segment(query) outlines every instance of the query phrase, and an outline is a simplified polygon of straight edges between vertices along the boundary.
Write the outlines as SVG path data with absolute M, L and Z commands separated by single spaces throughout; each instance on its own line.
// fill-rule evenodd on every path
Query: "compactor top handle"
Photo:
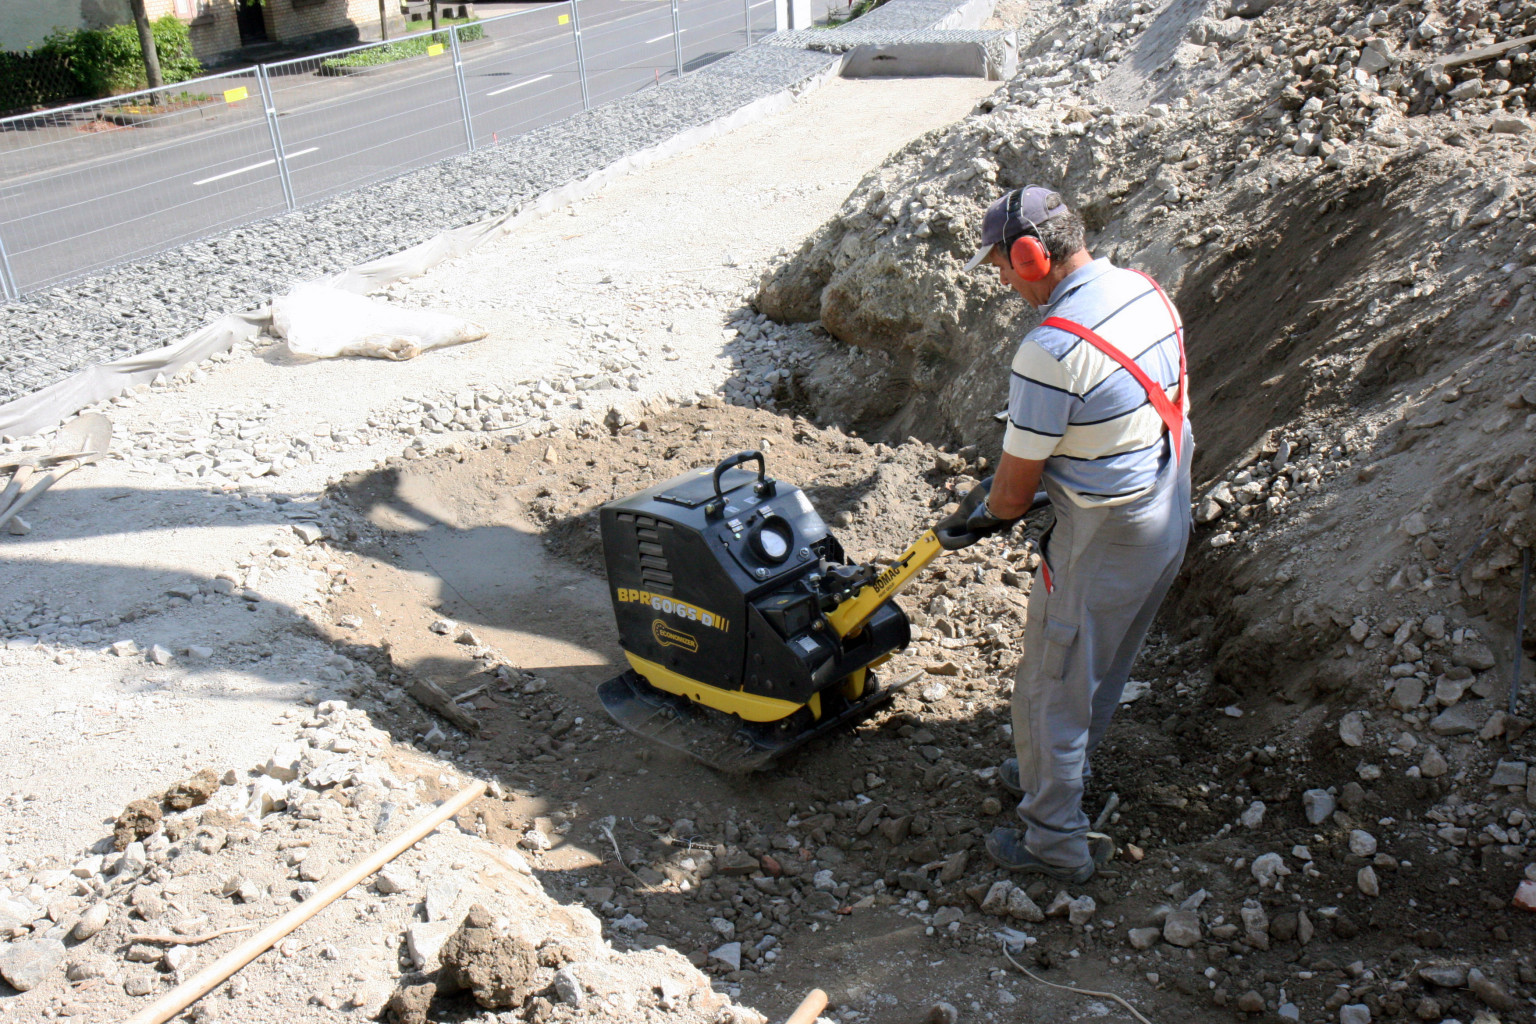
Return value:
M 760 451 L 749 450 L 739 452 L 725 459 L 716 466 L 713 475 L 713 483 L 715 499 L 705 507 L 706 515 L 720 515 L 727 505 L 721 487 L 722 479 L 725 471 L 751 461 L 756 461 L 758 465 L 758 479 L 754 486 L 755 493 L 761 497 L 770 496 L 775 493 L 775 482 L 766 478 L 766 465 L 764 457 Z

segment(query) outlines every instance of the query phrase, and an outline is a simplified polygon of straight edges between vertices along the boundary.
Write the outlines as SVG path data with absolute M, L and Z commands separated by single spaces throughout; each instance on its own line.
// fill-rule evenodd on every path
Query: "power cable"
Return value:
M 1048 987 L 1090 997 L 1109 999 L 1119 1004 L 1136 1018 L 1142 1024 L 1152 1024 L 1152 1022 L 1138 1011 L 1128 1001 L 1113 993 L 1090 990 L 1049 982 L 1030 971 L 1012 957 L 1008 949 L 1007 940 L 1002 939 L 1001 946 L 1004 956 L 1013 966 L 1033 980 Z

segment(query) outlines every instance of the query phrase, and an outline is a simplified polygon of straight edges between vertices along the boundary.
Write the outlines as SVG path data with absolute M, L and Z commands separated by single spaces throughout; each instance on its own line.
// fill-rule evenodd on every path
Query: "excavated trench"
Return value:
M 363 622 L 359 641 L 385 650 L 399 679 L 430 678 L 474 720 L 461 738 L 402 701 L 395 730 L 496 775 L 519 795 L 491 837 L 513 845 L 531 824 L 561 838 L 538 862 L 549 891 L 590 905 L 610 923 L 615 943 L 676 947 L 766 1013 L 784 1013 L 815 984 L 874 1020 L 920 1020 L 927 1005 L 963 992 L 973 1020 L 1015 1020 L 1015 1000 L 1064 1014 L 1078 1007 L 999 970 L 994 919 L 978 905 L 1001 873 L 988 866 L 979 841 L 1010 812 L 988 769 L 1009 751 L 1007 693 L 1034 561 L 1022 537 L 945 559 L 904 597 L 920 638 L 889 670 L 926 679 L 874 719 L 751 778 L 730 778 L 646 748 L 608 725 L 592 691 L 620 665 L 596 534 L 596 506 L 745 447 L 766 450 L 771 473 L 803 486 L 849 550 L 862 559 L 897 552 L 991 464 L 1019 308 L 979 291 L 947 350 L 926 312 L 876 346 L 848 346 L 815 327 L 775 327 L 799 361 L 777 385 L 781 414 L 718 403 L 648 410 L 554 438 L 442 452 L 343 481 L 336 494 L 357 511 L 353 589 L 331 612 Z M 1135 672 L 1150 688 L 1122 710 L 1096 762 L 1088 804 L 1119 803 L 1105 823 L 1142 858 L 1084 888 L 1099 908 L 1090 928 L 1030 923 L 1032 961 L 1056 980 L 1128 992 L 1156 1019 L 1187 1020 L 1253 992 L 1268 1005 L 1285 996 L 1317 1007 L 1346 980 L 1339 965 L 1364 960 L 1396 971 L 1427 955 L 1500 956 L 1512 929 L 1474 925 L 1476 907 L 1437 881 L 1439 870 L 1480 870 L 1493 892 L 1518 882 L 1518 864 L 1437 847 L 1420 832 L 1393 843 L 1394 860 L 1437 871 L 1391 870 L 1392 901 L 1363 896 L 1346 832 L 1306 821 L 1301 792 L 1333 787 L 1352 822 L 1415 817 L 1449 793 L 1449 780 L 1392 774 L 1364 788 L 1354 781 L 1362 755 L 1336 738 L 1339 706 L 1375 693 L 1380 671 L 1340 652 L 1373 548 L 1338 555 L 1339 586 L 1317 585 L 1337 544 L 1374 524 L 1353 491 L 1373 465 L 1389 465 L 1373 498 L 1396 502 L 1417 483 L 1384 459 L 1403 430 L 1406 386 L 1463 372 L 1470 349 L 1443 345 L 1448 331 L 1475 340 L 1486 327 L 1474 276 L 1427 255 L 1436 231 L 1418 216 L 1427 186 L 1408 172 L 1302 181 L 1232 199 L 1222 242 L 1179 255 L 1155 229 L 1140 237 L 1128 228 L 1137 200 L 1107 213 L 1103 236 L 1126 263 L 1165 261 L 1187 323 L 1200 485 L 1256 473 L 1271 482 L 1277 456 L 1319 472 L 1294 477 L 1299 499 L 1285 515 L 1245 504 L 1197 532 L 1183 576 Z M 1246 867 L 1261 852 L 1309 848 L 1308 894 L 1263 893 L 1275 943 L 1266 949 L 1215 936 L 1203 959 L 1165 945 L 1127 962 L 1124 933 L 1205 890 L 1212 921 L 1235 921 L 1251 886 Z M 726 935 L 743 944 L 738 970 L 710 957 Z M 1234 819 L 1259 804 L 1262 827 L 1234 829 Z M 1414 304 L 1427 280 L 1440 290 L 1433 307 Z M 1057 890 L 1037 883 L 1028 892 L 1044 907 Z M 1387 1017 L 1405 1005 L 1388 995 L 1374 1003 Z M 1444 1013 L 1475 1009 L 1441 993 Z M 1218 529 L 1235 538 L 1224 548 L 1208 543 Z

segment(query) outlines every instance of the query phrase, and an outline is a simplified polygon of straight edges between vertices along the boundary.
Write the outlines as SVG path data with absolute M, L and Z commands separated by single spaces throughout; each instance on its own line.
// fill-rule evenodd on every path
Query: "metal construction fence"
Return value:
M 662 84 L 751 44 L 775 29 L 774 0 L 568 0 L 323 54 L 241 69 L 104 100 L 0 119 L 0 282 L 6 299 L 160 251 L 440 161 L 446 157 L 489 147 L 616 97 Z

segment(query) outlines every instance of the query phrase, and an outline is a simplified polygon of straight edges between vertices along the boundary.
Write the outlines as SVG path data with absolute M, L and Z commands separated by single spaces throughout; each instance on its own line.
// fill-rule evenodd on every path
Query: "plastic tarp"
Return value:
M 478 340 L 488 335 L 486 328 L 449 314 L 395 305 L 322 284 L 308 283 L 295 286 L 288 294 L 274 299 L 271 309 L 273 333 L 285 340 L 292 354 L 320 358 L 362 356 L 405 361 L 431 349 Z

